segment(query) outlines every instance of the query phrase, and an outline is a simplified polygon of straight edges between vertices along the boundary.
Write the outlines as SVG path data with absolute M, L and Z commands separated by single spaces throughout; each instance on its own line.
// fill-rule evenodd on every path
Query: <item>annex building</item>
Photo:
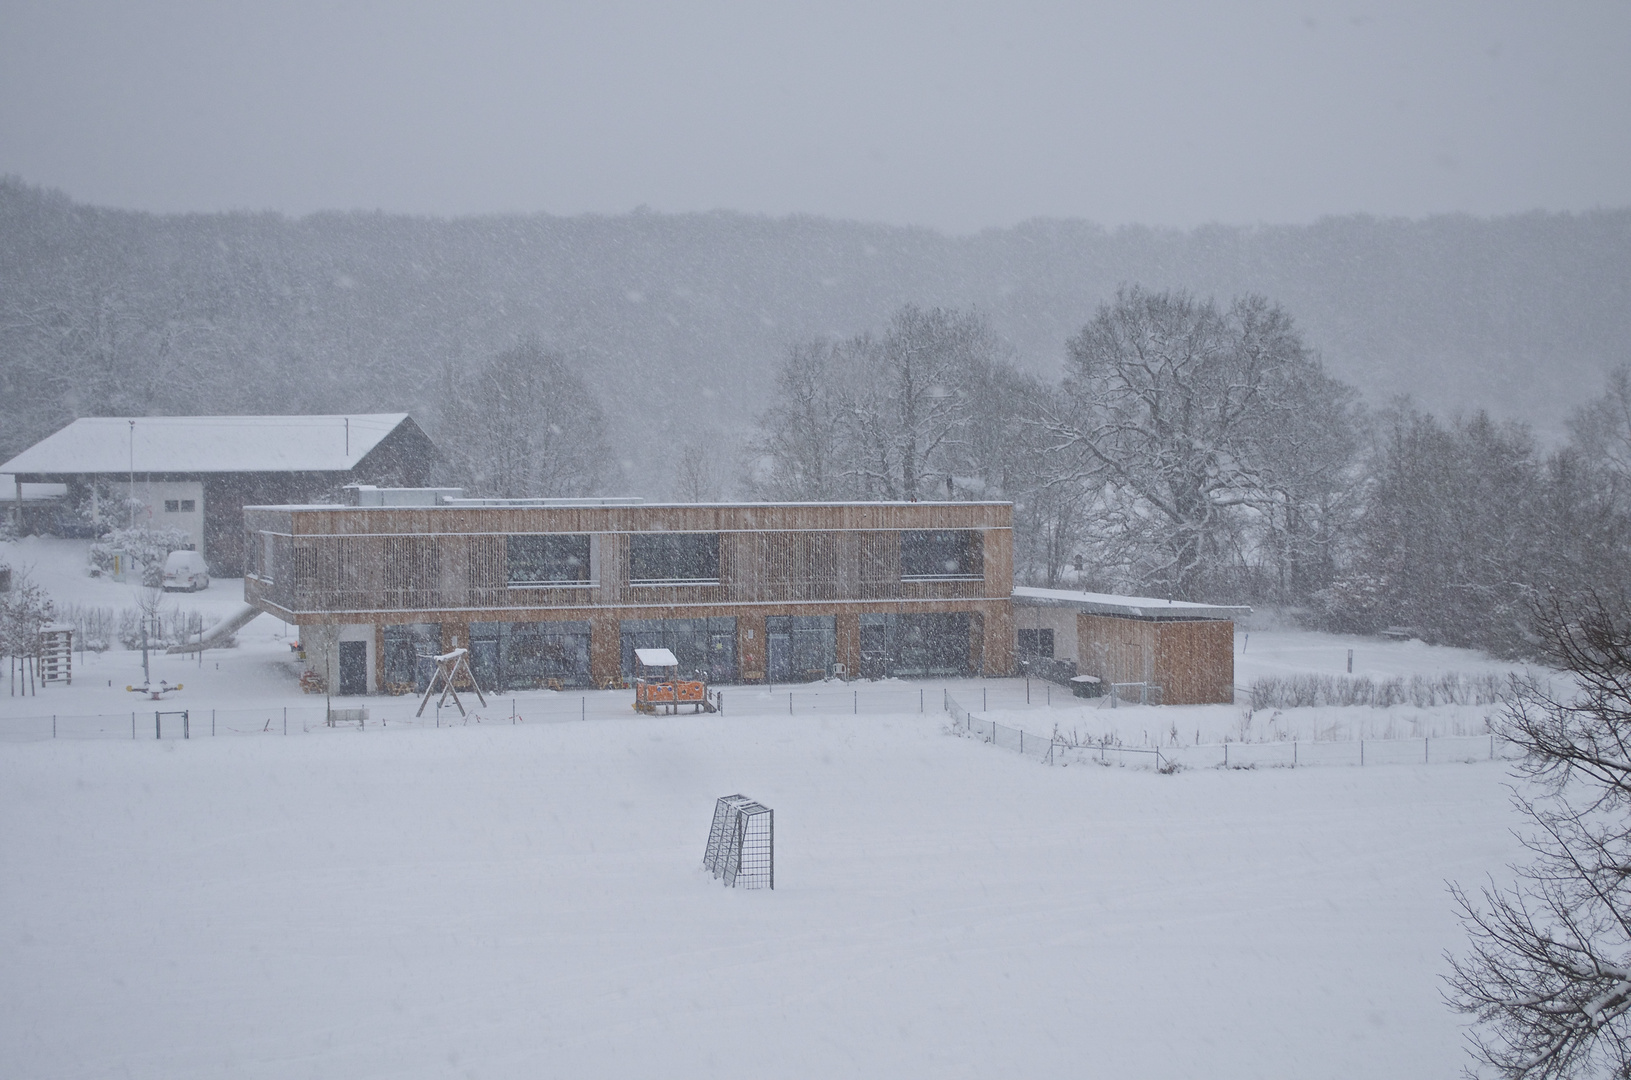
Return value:
M 1227 703 L 1234 701 L 1234 620 L 1250 614 L 1251 608 L 1053 589 L 1018 586 L 1013 589 L 1017 646 L 1021 655 L 1069 661 L 1082 674 L 1094 676 L 1108 686 L 1151 688 L 1156 694 L 1153 703 L 1175 705 Z
M 868 677 L 1013 673 L 1011 504 L 994 502 L 647 505 L 633 500 L 468 500 L 452 490 L 409 491 L 353 487 L 350 505 L 269 505 L 244 508 L 245 598 L 251 605 L 301 627 L 309 659 L 340 693 L 402 692 L 425 684 L 427 655 L 467 646 L 478 682 L 499 689 L 606 685 L 631 676 L 635 648 L 668 647 L 688 670 L 716 683 L 802 680 L 840 674 Z

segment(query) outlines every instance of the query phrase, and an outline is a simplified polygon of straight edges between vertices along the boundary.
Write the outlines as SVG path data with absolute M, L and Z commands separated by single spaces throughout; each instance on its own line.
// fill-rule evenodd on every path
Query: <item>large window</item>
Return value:
M 771 616 L 766 618 L 767 674 L 772 683 L 820 679 L 830 676 L 836 659 L 835 617 L 831 616 Z
M 634 652 L 637 648 L 669 648 L 679 662 L 681 676 L 700 677 L 711 682 L 731 682 L 737 678 L 736 647 L 736 620 L 733 616 L 667 620 L 623 620 L 620 624 L 622 671 L 626 678 L 638 673 Z
M 384 627 L 384 660 L 385 688 L 387 693 L 425 692 L 436 667 L 434 657 L 441 652 L 441 624 L 393 624 Z
M 590 583 L 590 536 L 586 534 L 546 534 L 542 535 L 513 535 L 506 538 L 509 584 L 513 586 L 542 585 L 578 585 Z
M 720 579 L 719 533 L 636 533 L 630 535 L 630 582 L 637 584 L 674 583 L 717 583 Z
M 862 676 L 868 678 L 964 675 L 973 673 L 970 652 L 972 630 L 968 613 L 917 613 L 913 614 L 862 614 L 860 618 Z
M 976 580 L 983 578 L 983 552 L 981 535 L 975 530 L 908 530 L 901 533 L 901 575 L 904 580 Z
M 472 622 L 469 627 L 472 670 L 482 688 L 506 692 L 514 690 L 591 685 L 589 658 L 590 627 L 588 621 L 563 621 L 559 622 Z

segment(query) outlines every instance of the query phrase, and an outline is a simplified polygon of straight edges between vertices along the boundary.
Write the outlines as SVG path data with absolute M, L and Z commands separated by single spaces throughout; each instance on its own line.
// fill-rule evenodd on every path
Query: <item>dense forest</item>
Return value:
M 1328 371 L 1379 405 L 1404 392 L 1443 416 L 1480 409 L 1533 423 L 1544 438 L 1560 434 L 1567 415 L 1599 390 L 1604 374 L 1631 357 L 1631 211 L 1401 221 L 1349 216 L 1305 226 L 1209 227 L 1183 232 L 1043 220 L 969 236 L 807 217 L 770 218 L 731 214 L 421 218 L 370 213 L 160 215 L 96 208 L 12 179 L 0 181 L 0 455 L 3 459 L 80 414 L 410 410 L 436 438 L 450 419 L 449 393 L 503 352 L 530 341 L 555 354 L 601 405 L 614 457 L 600 482 L 609 490 L 669 496 L 697 464 L 734 476 L 722 460 L 750 437 L 751 419 L 771 404 L 777 365 L 789 344 L 880 328 L 904 304 L 976 311 L 1026 374 L 1058 380 L 1066 363 L 1066 343 L 1124 283 L 1218 297 L 1263 294 L 1288 311 Z

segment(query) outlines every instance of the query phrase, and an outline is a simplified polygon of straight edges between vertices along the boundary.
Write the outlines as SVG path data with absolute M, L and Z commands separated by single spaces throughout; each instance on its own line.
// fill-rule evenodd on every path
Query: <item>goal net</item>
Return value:
M 774 889 L 774 815 L 772 810 L 743 795 L 723 796 L 717 800 L 704 858 L 703 867 L 730 887 Z

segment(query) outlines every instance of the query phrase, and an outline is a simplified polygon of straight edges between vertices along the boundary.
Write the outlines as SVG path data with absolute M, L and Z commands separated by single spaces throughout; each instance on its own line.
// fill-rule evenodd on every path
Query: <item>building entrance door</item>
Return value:
M 344 695 L 366 694 L 367 690 L 367 645 L 365 641 L 341 641 L 339 645 L 339 694 Z

